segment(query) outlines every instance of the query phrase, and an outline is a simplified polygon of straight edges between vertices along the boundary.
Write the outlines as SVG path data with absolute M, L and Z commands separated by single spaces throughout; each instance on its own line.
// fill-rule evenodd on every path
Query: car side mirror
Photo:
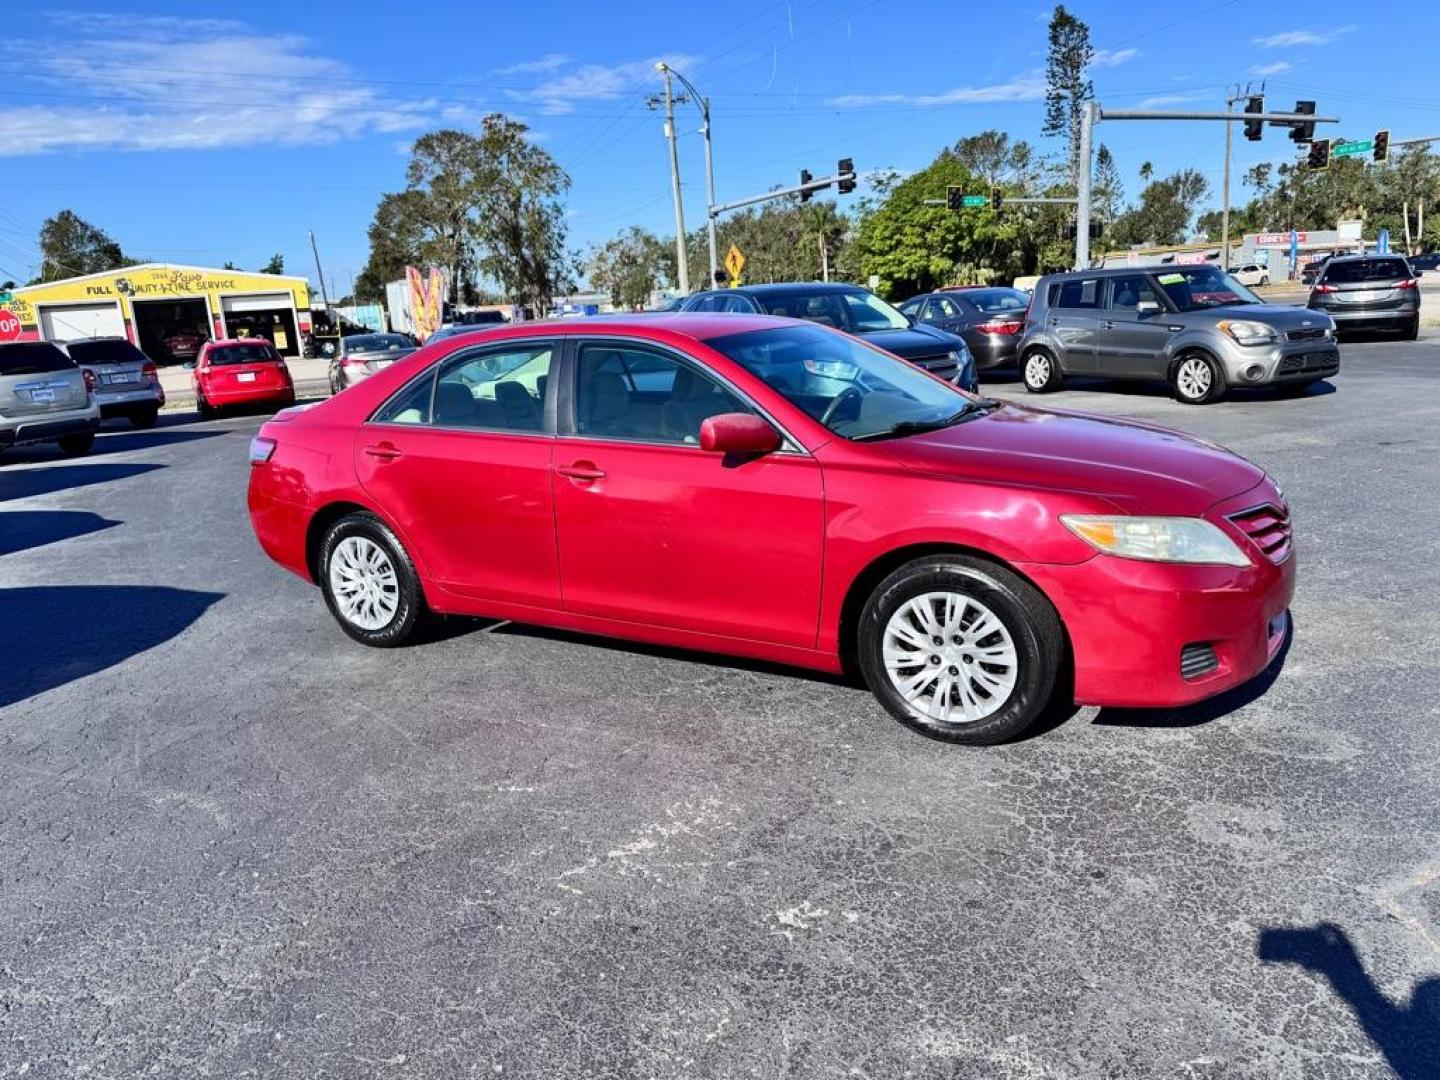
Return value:
M 767 454 L 779 450 L 782 445 L 781 435 L 762 417 L 749 413 L 725 413 L 705 419 L 700 426 L 700 448 L 706 452 L 751 454 Z
M 1151 300 L 1142 300 L 1137 303 L 1136 311 L 1138 316 L 1142 317 L 1159 314 L 1162 310 L 1161 306 L 1157 301 Z

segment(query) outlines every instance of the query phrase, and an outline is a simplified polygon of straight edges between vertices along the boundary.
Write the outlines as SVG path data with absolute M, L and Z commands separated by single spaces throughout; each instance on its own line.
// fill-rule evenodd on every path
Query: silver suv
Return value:
M 100 408 L 102 420 L 117 416 L 126 417 L 135 428 L 154 427 L 165 397 L 156 366 L 139 348 L 123 337 L 103 337 L 63 343 L 72 360 L 93 377 L 93 396 Z
M 1121 268 L 1065 273 L 1043 277 L 1036 286 L 1020 351 L 1023 381 L 1028 391 L 1039 393 L 1057 390 L 1067 374 L 1168 382 L 1179 400 L 1197 405 L 1219 400 L 1230 387 L 1276 386 L 1294 393 L 1338 372 L 1340 361 L 1333 320 L 1325 313 L 1266 303 L 1212 264 L 1167 267 Z
M 100 423 L 100 409 L 92 397 L 89 377 L 55 344 L 42 341 L 0 343 L 0 450 L 19 444 L 55 441 L 66 455 L 80 455 L 89 451 Z

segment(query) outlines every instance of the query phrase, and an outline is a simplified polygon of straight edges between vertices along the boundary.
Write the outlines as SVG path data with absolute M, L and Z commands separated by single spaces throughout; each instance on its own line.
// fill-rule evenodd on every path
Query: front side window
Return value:
M 1149 278 L 1143 273 L 1112 278 L 1110 284 L 1110 309 L 1134 313 L 1141 302 L 1161 303 L 1159 294 Z
M 576 431 L 582 435 L 646 442 L 698 445 L 701 423 L 707 418 L 725 413 L 754 411 L 712 377 L 666 354 L 634 346 L 588 343 L 579 349 L 575 411 Z
M 894 356 L 849 337 L 816 327 L 788 326 L 751 331 L 708 339 L 705 344 L 738 364 L 834 433 L 850 439 L 876 439 L 943 427 L 989 407 Z
M 961 319 L 963 315 L 960 308 L 952 299 L 945 297 L 935 297 L 930 300 L 926 314 L 926 319 L 932 321 Z
M 1185 312 L 1225 305 L 1259 304 L 1263 301 L 1217 267 L 1209 265 L 1195 265 L 1157 272 L 1155 279 L 1178 310 Z
M 921 318 L 921 308 L 924 304 L 924 300 L 920 298 L 914 298 L 903 303 L 898 306 L 898 310 L 909 318 L 917 320 Z

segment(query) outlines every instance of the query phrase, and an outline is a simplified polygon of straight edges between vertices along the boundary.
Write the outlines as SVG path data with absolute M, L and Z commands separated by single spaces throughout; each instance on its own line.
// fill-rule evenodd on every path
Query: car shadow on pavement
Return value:
M 7 626 L 20 631 L 9 636 L 0 654 L 0 707 L 10 705 L 123 662 L 180 634 L 225 594 L 153 586 L 43 586 L 0 589 L 0 611 L 4 611 Z
M 1262 928 L 1257 941 L 1256 953 L 1261 962 L 1294 964 L 1326 978 L 1334 992 L 1347 1003 L 1360 1026 L 1400 1080 L 1432 1080 L 1440 1075 L 1440 977 L 1426 977 L 1413 988 L 1408 1004 L 1397 1004 L 1384 995 L 1362 964 L 1355 946 L 1341 928 L 1331 923 L 1321 923 L 1309 928 Z
M 1108 707 L 1101 709 L 1092 722 L 1098 725 L 1138 728 L 1185 728 L 1205 724 L 1236 711 L 1263 696 L 1278 678 L 1283 668 L 1295 636 L 1295 622 L 1292 614 L 1285 638 L 1275 656 L 1263 671 L 1246 683 L 1193 705 L 1170 709 L 1131 709 Z
M 1106 392 L 1126 397 L 1175 400 L 1175 394 L 1168 384 L 1158 381 L 1115 380 L 1095 376 L 1071 376 L 1065 380 L 1064 389 Z M 1265 386 L 1228 388 L 1220 404 L 1229 401 L 1255 401 L 1312 398 L 1335 393 L 1337 387 L 1328 379 L 1322 379 L 1307 387 L 1303 392 L 1286 391 L 1283 387 Z M 1037 407 L 1045 407 L 1044 395 L 1026 395 L 1025 400 Z
M 105 518 L 88 511 L 50 510 L 0 510 L 0 556 L 11 554 L 104 530 L 119 525 L 120 521 Z
M 0 503 L 43 495 L 90 485 L 108 483 L 164 468 L 160 463 L 100 464 L 67 465 L 54 468 L 37 468 L 10 470 L 0 469 Z

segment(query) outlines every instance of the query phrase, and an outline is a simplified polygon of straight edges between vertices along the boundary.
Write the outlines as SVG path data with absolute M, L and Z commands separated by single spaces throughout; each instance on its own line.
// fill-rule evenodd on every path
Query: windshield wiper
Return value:
M 953 414 L 945 418 L 933 420 L 908 420 L 900 421 L 888 428 L 851 437 L 853 441 L 869 441 L 918 434 L 941 429 L 955 424 L 972 415 L 978 415 L 998 407 L 999 403 L 989 399 L 983 399 L 974 403 L 969 403 Z

